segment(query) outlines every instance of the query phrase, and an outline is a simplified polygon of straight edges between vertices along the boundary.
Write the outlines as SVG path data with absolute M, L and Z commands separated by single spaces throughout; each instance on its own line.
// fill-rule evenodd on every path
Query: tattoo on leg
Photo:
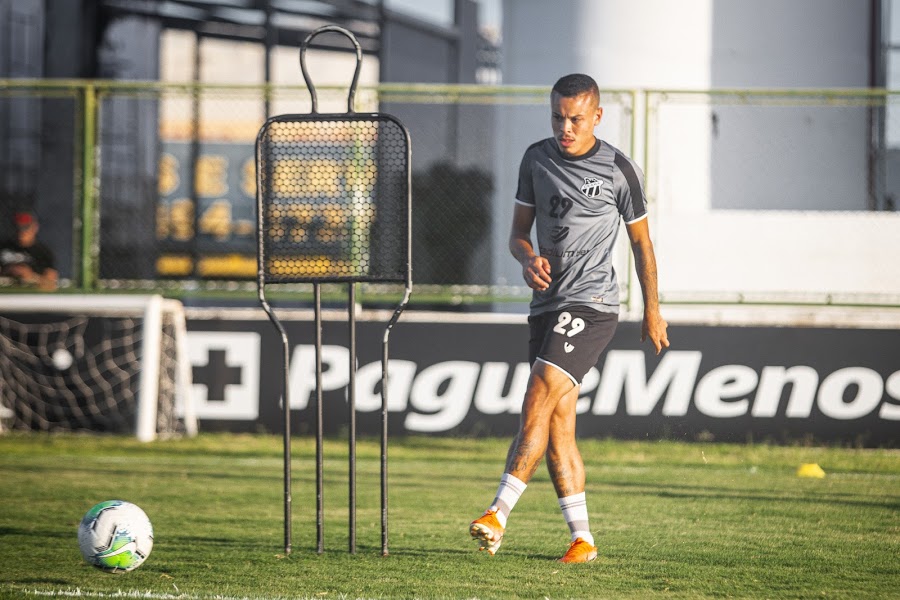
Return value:
M 556 490 L 558 497 L 567 497 L 583 491 L 583 489 L 579 491 L 575 486 L 571 485 L 567 479 L 566 481 L 560 481 L 557 486 Z
M 551 475 L 558 480 L 563 481 L 569 478 L 571 474 L 569 470 L 563 462 L 559 461 L 553 461 L 547 464 Z
M 557 492 L 560 497 L 564 497 L 575 493 L 572 480 L 573 474 L 565 462 L 557 459 L 551 460 L 548 455 L 548 469 Z
M 505 472 L 509 473 L 518 472 L 525 477 L 518 477 L 524 481 L 529 480 L 534 473 L 540 461 L 541 457 L 537 452 L 537 444 L 530 441 L 520 441 L 511 452 L 508 459 Z
M 518 433 L 513 439 L 508 450 L 505 465 L 506 463 L 507 471 L 508 473 L 508 468 L 511 463 L 513 455 L 514 455 L 515 451 L 518 446 L 519 438 Z

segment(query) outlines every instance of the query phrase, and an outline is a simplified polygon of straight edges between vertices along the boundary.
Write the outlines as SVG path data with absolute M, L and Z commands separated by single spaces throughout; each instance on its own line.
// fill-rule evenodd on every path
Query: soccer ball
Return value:
M 120 573 L 130 571 L 140 566 L 150 554 L 153 544 L 153 529 L 150 520 L 141 508 L 134 504 L 119 500 L 110 500 L 96 504 L 83 517 L 78 530 L 78 540 L 81 553 L 86 561 L 96 567 L 111 573 Z

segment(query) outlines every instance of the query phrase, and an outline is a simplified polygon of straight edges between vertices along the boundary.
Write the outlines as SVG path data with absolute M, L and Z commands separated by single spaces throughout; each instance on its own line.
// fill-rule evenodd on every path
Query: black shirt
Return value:
M 55 260 L 52 251 L 45 245 L 40 242 L 36 241 L 29 247 L 21 247 L 17 241 L 8 241 L 0 245 L 0 271 L 6 274 L 8 268 L 15 265 L 25 264 L 38 274 L 42 274 L 48 270 L 54 268 Z

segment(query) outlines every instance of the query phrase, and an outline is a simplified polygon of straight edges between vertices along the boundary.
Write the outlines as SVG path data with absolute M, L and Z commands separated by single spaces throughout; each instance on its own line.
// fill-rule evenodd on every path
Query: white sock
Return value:
M 593 546 L 594 542 L 593 536 L 590 532 L 587 506 L 586 503 L 586 494 L 584 492 L 574 495 L 558 499 L 564 517 L 571 531 L 571 542 L 580 537 Z
M 501 480 L 497 493 L 491 508 L 497 508 L 496 518 L 505 529 L 508 517 L 513 508 L 528 485 L 511 474 L 504 473 Z

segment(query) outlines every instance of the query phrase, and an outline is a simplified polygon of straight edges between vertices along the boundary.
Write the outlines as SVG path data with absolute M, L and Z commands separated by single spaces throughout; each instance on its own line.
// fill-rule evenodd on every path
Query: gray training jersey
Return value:
M 516 202 L 535 208 L 535 224 L 538 254 L 550 261 L 552 282 L 546 291 L 533 291 L 530 313 L 534 315 L 572 305 L 587 305 L 599 311 L 617 313 L 619 309 L 618 285 L 612 262 L 612 253 L 621 219 L 630 224 L 646 217 L 646 202 L 643 190 L 643 175 L 634 162 L 617 149 L 598 139 L 590 152 L 573 159 L 563 157 L 554 138 L 549 138 L 531 145 L 525 152 L 520 167 Z

